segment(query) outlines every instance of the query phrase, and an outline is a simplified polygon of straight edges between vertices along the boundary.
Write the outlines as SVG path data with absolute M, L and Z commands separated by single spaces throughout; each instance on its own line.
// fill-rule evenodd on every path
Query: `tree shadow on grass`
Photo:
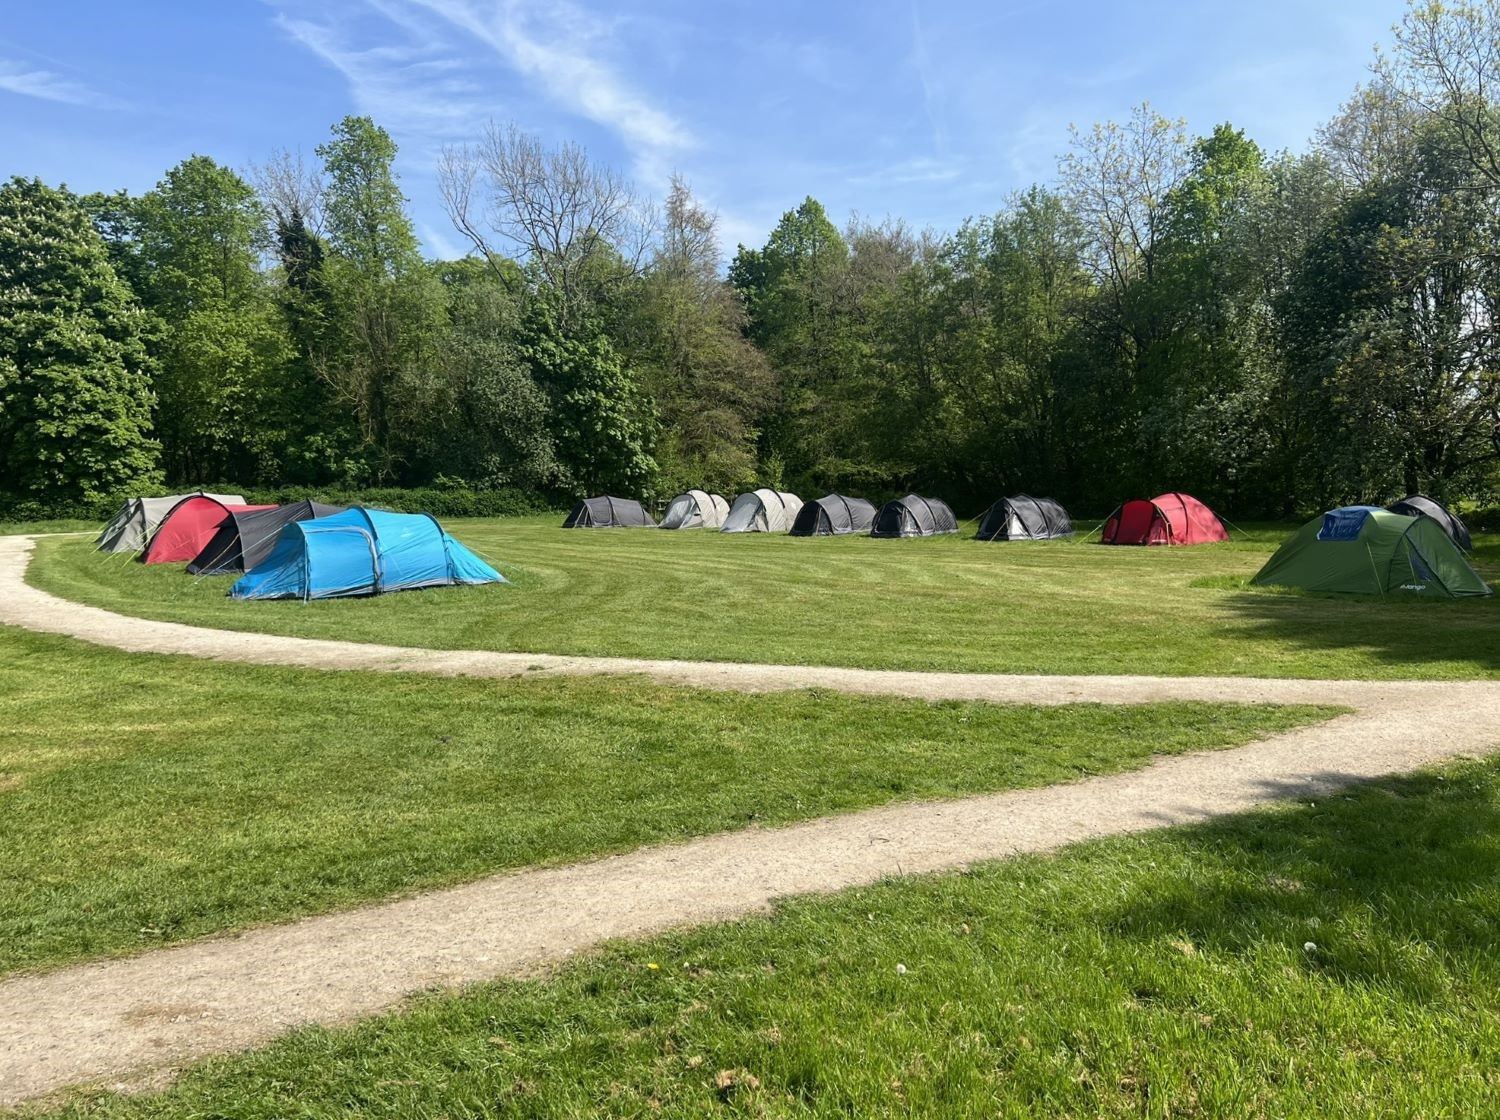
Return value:
M 1412 999 L 1427 1000 L 1451 993 L 1455 978 L 1493 972 L 1500 960 L 1500 805 L 1494 795 L 1500 761 L 1463 763 L 1433 772 L 1354 786 L 1293 808 L 1282 807 L 1199 824 L 1179 831 L 1174 838 L 1189 870 L 1164 889 L 1160 877 L 1135 887 L 1127 898 L 1097 914 L 1102 925 L 1118 937 L 1156 942 L 1184 937 L 1198 949 L 1236 955 L 1290 951 L 1298 967 L 1342 984 L 1396 988 Z M 1285 795 L 1286 789 L 1267 787 L 1267 795 Z
M 1303 651 L 1346 652 L 1396 666 L 1445 662 L 1454 664 L 1456 674 L 1500 672 L 1500 597 L 1449 601 L 1394 600 L 1373 597 L 1299 594 L 1255 589 L 1226 598 L 1225 605 L 1236 619 L 1228 625 L 1229 636 L 1281 643 Z

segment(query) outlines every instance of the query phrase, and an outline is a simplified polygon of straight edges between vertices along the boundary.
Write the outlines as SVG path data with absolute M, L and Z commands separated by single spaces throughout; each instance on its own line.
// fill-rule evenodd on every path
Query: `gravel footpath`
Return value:
M 113 960 L 0 981 L 0 1106 L 79 1084 L 133 1087 L 156 1083 L 193 1059 L 261 1044 L 299 1025 L 343 1023 L 391 1007 L 413 992 L 519 974 L 617 937 L 632 937 L 764 911 L 778 896 L 833 891 L 894 875 L 938 871 L 1094 838 L 1195 821 L 1286 798 L 1319 796 L 1347 784 L 1491 749 L 1500 743 L 1500 682 L 1355 682 L 1195 678 L 1002 676 L 435 651 L 237 633 L 136 619 L 61 600 L 24 584 L 30 538 L 0 538 L 0 622 L 134 651 L 185 654 L 225 661 L 477 676 L 637 673 L 671 684 L 757 691 L 810 687 L 927 698 L 965 697 L 1008 702 L 1130 704 L 1164 699 L 1348 705 L 1355 713 L 1233 749 L 1163 759 L 1139 771 L 1049 787 L 929 803 L 900 804 L 772 829 L 753 828 L 562 867 L 514 872 L 441 891 Z

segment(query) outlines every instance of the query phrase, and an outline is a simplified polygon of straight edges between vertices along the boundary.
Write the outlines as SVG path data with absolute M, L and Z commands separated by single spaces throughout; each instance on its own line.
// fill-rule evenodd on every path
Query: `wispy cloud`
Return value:
M 495 103 L 482 97 L 482 86 L 467 73 L 465 64 L 443 49 L 440 43 L 409 36 L 402 41 L 369 46 L 356 46 L 345 28 L 279 13 L 275 21 L 285 33 L 344 77 L 359 108 L 396 132 L 412 139 L 429 158 L 443 142 L 472 136 Z
M 945 161 L 930 157 L 916 157 L 850 177 L 848 182 L 857 186 L 929 184 L 956 180 L 962 173 L 962 168 L 957 161 Z
M 18 61 L 0 58 L 0 90 L 23 96 L 72 105 L 97 108 L 118 108 L 122 105 L 118 100 L 80 83 L 47 70 L 38 68 Z
M 921 89 L 923 110 L 932 134 L 934 144 L 939 153 L 946 149 L 947 137 L 938 115 L 931 77 L 931 66 L 925 33 L 917 7 L 914 2 L 911 6 L 912 36 L 912 63 Z
M 542 6 L 507 0 L 484 12 L 466 0 L 414 0 L 420 5 L 484 43 L 521 75 L 536 82 L 547 98 L 560 106 L 616 133 L 631 153 L 637 175 L 654 183 L 664 180 L 678 154 L 693 146 L 688 128 L 625 81 L 604 58 L 610 25 L 564 0 Z

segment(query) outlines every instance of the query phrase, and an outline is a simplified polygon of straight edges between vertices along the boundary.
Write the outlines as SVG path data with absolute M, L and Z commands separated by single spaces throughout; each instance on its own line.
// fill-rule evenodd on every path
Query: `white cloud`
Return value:
M 345 78 L 359 108 L 385 126 L 415 141 L 430 159 L 440 143 L 473 136 L 492 106 L 481 98 L 481 86 L 467 74 L 465 64 L 431 41 L 410 41 L 398 44 L 355 47 L 344 31 L 329 25 L 278 14 L 275 21 L 287 34 Z
M 540 6 L 509 0 L 496 5 L 490 14 L 484 14 L 466 0 L 414 0 L 489 47 L 520 74 L 535 81 L 547 97 L 567 110 L 616 132 L 633 156 L 637 176 L 659 186 L 670 173 L 674 156 L 694 145 L 687 127 L 625 82 L 601 56 L 610 26 L 569 3 L 558 2 Z
M 956 161 L 948 161 L 927 157 L 917 157 L 850 177 L 849 182 L 855 185 L 894 185 L 927 184 L 952 181 L 962 175 L 962 166 Z
M 450 237 L 428 222 L 420 222 L 417 226 L 417 231 L 424 245 L 435 258 L 441 260 L 457 260 L 467 256 L 470 251 L 467 246 L 461 247 Z
M 14 94 L 67 104 L 98 108 L 114 108 L 120 105 L 115 99 L 50 71 L 36 68 L 23 63 L 7 59 L 0 59 L 0 89 Z

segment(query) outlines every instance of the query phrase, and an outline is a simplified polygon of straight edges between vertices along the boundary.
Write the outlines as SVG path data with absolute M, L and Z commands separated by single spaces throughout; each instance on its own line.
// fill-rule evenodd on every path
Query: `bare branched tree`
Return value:
M 1421 114 L 1438 116 L 1450 126 L 1473 166 L 1492 186 L 1500 185 L 1500 128 L 1494 102 L 1500 90 L 1500 0 L 1472 0 L 1456 3 L 1420 0 L 1414 2 L 1395 31 L 1394 52 L 1377 58 L 1376 74 Z
M 287 226 L 299 220 L 313 233 L 321 234 L 323 184 L 320 170 L 305 163 L 300 153 L 283 149 L 276 152 L 263 164 L 251 168 L 251 177 L 274 222 L 279 226 Z
M 612 270 L 614 275 L 638 275 L 652 241 L 653 219 L 629 182 L 615 170 L 592 163 L 583 147 L 570 143 L 548 150 L 537 138 L 511 125 L 500 127 L 492 122 L 477 146 L 447 149 L 440 164 L 440 189 L 452 223 L 498 271 L 499 252 L 495 243 L 508 244 L 518 257 L 535 265 L 547 282 L 561 292 L 570 306 L 583 298 L 599 278 L 598 262 L 612 255 L 622 267 Z
M 1135 108 L 1128 122 L 1096 124 L 1087 132 L 1072 128 L 1071 151 L 1059 161 L 1063 186 L 1077 213 L 1084 219 L 1092 245 L 1092 263 L 1100 280 L 1118 297 L 1139 275 L 1149 278 L 1169 194 L 1181 182 L 1189 166 L 1189 154 L 1184 121 L 1163 118 L 1146 103 Z
M 1409 153 L 1417 111 L 1388 81 L 1378 79 L 1369 85 L 1361 86 L 1333 119 L 1317 131 L 1318 144 L 1330 165 L 1344 183 L 1356 188 L 1365 188 L 1382 179 Z

